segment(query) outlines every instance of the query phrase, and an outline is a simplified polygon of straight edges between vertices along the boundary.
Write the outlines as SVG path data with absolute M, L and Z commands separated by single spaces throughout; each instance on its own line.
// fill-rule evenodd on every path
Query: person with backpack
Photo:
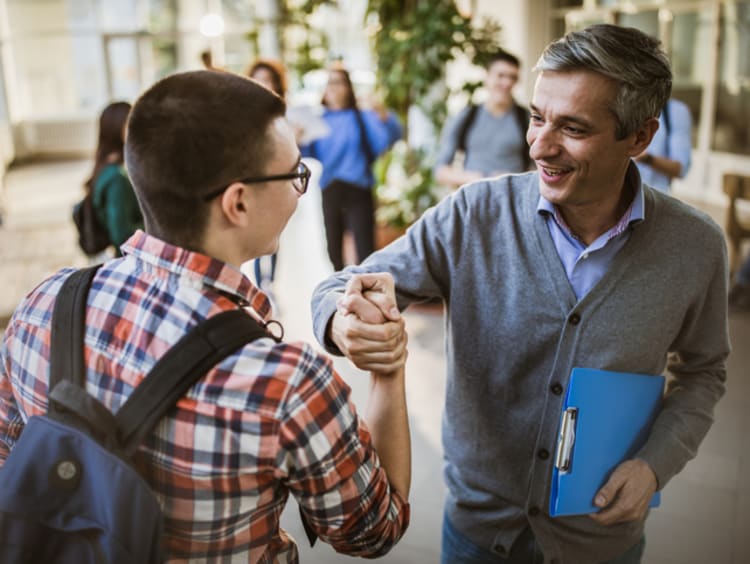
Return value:
M 282 99 L 256 82 L 230 73 L 203 70 L 170 75 L 148 89 L 133 106 L 125 149 L 126 161 L 146 222 L 122 247 L 124 257 L 112 259 L 95 271 L 62 270 L 42 282 L 18 306 L 6 330 L 0 356 L 0 561 L 16 561 L 7 555 L 32 538 L 41 549 L 66 531 L 80 529 L 60 543 L 61 551 L 74 541 L 91 540 L 94 552 L 106 556 L 123 548 L 106 535 L 117 534 L 148 546 L 153 537 L 142 532 L 143 523 L 154 523 L 164 561 L 297 562 L 296 542 L 278 526 L 289 493 L 296 498 L 310 539 L 317 537 L 345 554 L 372 557 L 384 554 L 403 536 L 409 522 L 410 445 L 404 386 L 405 332 L 398 310 L 364 320 L 385 322 L 370 336 L 391 341 L 391 348 L 372 372 L 367 411 L 361 419 L 350 400 L 350 391 L 327 358 L 308 344 L 281 342 L 278 323 L 271 320 L 268 298 L 239 270 L 243 262 L 275 251 L 281 233 L 306 189 L 311 175 L 300 156 Z M 90 422 L 84 426 L 106 452 L 130 460 L 146 484 L 137 491 L 122 490 L 123 465 L 79 445 L 82 434 L 66 433 L 70 440 L 54 447 L 74 453 L 54 458 L 41 448 L 22 473 L 19 458 L 47 435 L 36 431 L 45 419 L 50 430 L 76 426 L 81 416 Z M 183 363 L 191 366 L 194 382 L 161 401 L 150 392 L 155 387 L 173 391 L 172 379 Z M 51 385 L 50 369 L 61 366 L 57 359 L 73 365 L 67 372 L 80 373 L 86 395 L 64 374 Z M 367 294 L 394 301 L 393 284 L 372 285 L 367 275 L 359 280 Z M 132 517 L 119 530 L 99 532 L 93 514 L 115 521 L 124 512 Z M 162 561 L 126 555 L 108 562 Z M 151 490 L 158 503 L 144 503 L 143 488 Z M 31 561 L 88 561 L 59 557 Z M 159 507 L 163 515 L 163 527 L 157 527 Z M 80 281 L 82 272 L 94 278 Z
M 94 212 L 97 220 L 105 229 L 109 237 L 110 245 L 114 247 L 115 256 L 121 256 L 120 246 L 138 229 L 143 227 L 143 218 L 136 197 L 124 166 L 124 144 L 127 122 L 131 107 L 128 102 L 116 102 L 108 105 L 100 114 L 98 140 L 93 170 L 85 185 L 86 191 L 91 193 Z
M 470 104 L 446 124 L 442 131 L 434 171 L 436 182 L 455 188 L 479 179 L 502 174 L 523 172 L 530 169 L 531 161 L 525 136 L 529 121 L 529 111 L 514 100 L 512 90 L 519 78 L 520 60 L 509 52 L 501 51 L 492 56 L 486 67 L 486 76 L 484 84 L 487 94 L 485 102 L 480 105 Z
M 659 127 L 649 147 L 634 159 L 638 167 L 643 182 L 651 187 L 664 192 L 669 192 L 673 178 L 682 178 L 688 173 L 691 164 L 692 136 L 692 120 L 689 108 L 686 104 L 674 98 L 670 98 L 664 108 L 659 118 Z
M 359 109 L 349 72 L 341 66 L 335 66 L 329 71 L 327 84 L 321 101 L 325 109 L 322 117 L 329 127 L 329 134 L 301 147 L 302 154 L 316 159 L 321 162 L 323 170 L 320 181 L 324 222 L 328 256 L 335 270 L 344 268 L 343 239 L 346 229 L 353 233 L 358 263 L 375 251 L 375 209 L 373 188 L 375 181 L 372 170 L 373 162 L 402 136 L 402 128 L 395 114 L 386 110 Z

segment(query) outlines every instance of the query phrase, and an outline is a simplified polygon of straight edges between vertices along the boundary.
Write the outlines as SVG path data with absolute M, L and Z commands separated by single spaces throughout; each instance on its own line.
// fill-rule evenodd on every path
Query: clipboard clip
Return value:
M 572 453 L 575 440 L 575 434 L 578 409 L 573 407 L 565 409 L 563 413 L 557 445 L 555 460 L 555 466 L 562 475 L 570 472 L 572 464 Z

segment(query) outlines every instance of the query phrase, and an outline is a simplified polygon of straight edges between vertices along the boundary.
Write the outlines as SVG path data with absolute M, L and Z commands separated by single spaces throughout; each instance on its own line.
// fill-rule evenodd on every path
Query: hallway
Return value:
M 729 359 L 729 378 L 726 395 L 718 405 L 715 422 L 697 457 L 664 489 L 661 507 L 653 511 L 648 522 L 645 564 L 746 564 L 750 558 L 750 412 L 750 313 L 729 317 L 733 351 Z M 64 265 L 85 265 L 86 259 L 77 251 L 74 229 L 69 220 L 71 206 L 81 195 L 81 185 L 89 170 L 89 161 L 72 161 L 19 166 L 10 170 L 0 200 L 4 210 L 0 230 L 0 272 L 5 290 L 0 295 L 0 324 L 20 298 L 47 274 Z M 440 421 L 445 384 L 442 316 L 431 312 L 411 311 L 406 313 L 410 347 L 407 382 L 413 450 L 412 509 L 411 527 L 400 544 L 379 562 L 391 564 L 430 564 L 439 562 L 440 532 L 444 491 L 441 469 Z M 287 340 L 313 340 L 309 304 L 312 288 L 331 271 L 325 254 L 319 192 L 314 187 L 299 201 L 299 208 L 282 237 L 274 296 L 278 318 L 285 326 Z M 334 554 L 327 545 L 319 544 L 310 550 L 298 520 L 296 504 L 290 500 L 282 524 L 299 541 L 302 564 L 322 564 L 352 562 L 352 558 Z M 334 360 L 344 379 L 352 386 L 355 404 L 365 406 L 368 378 L 343 359 Z

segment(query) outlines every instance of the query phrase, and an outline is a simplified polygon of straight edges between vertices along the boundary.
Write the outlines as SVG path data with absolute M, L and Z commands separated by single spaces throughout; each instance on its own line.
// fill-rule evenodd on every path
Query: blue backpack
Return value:
M 0 472 L 0 563 L 60 563 L 81 564 L 97 562 L 125 564 L 162 562 L 162 516 L 159 504 L 149 485 L 132 465 L 132 458 L 139 446 L 156 424 L 199 378 L 225 357 L 257 338 L 271 335 L 243 310 L 223 312 L 199 324 L 164 355 L 115 415 L 85 391 L 85 369 L 83 347 L 87 294 L 97 266 L 74 272 L 64 283 L 57 297 L 53 313 L 50 359 L 49 405 L 47 414 L 30 418 Z

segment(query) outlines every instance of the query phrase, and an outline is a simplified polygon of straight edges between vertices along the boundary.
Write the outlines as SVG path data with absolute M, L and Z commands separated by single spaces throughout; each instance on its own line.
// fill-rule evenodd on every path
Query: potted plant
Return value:
M 384 105 L 398 112 L 408 136 L 408 112 L 415 105 L 432 121 L 434 131 L 439 131 L 447 113 L 444 80 L 446 65 L 461 54 L 467 55 L 475 62 L 481 64 L 483 59 L 499 49 L 498 37 L 501 26 L 487 18 L 479 25 L 475 25 L 470 17 L 460 13 L 453 0 L 435 0 L 428 2 L 413 0 L 368 0 L 368 17 L 377 18 L 373 42 L 377 63 L 378 86 L 382 89 Z M 390 231 L 403 231 L 427 209 L 442 199 L 450 190 L 436 185 L 432 176 L 432 155 L 399 141 L 376 165 L 376 202 L 377 206 L 376 219 L 378 224 Z M 470 91 L 477 87 L 477 83 L 467 83 L 464 88 Z
M 380 247 L 384 246 L 405 232 L 406 228 L 419 218 L 428 208 L 434 205 L 449 193 L 449 189 L 438 186 L 433 182 L 432 172 L 429 161 L 422 150 L 409 148 L 406 142 L 402 140 L 396 143 L 389 152 L 378 161 L 375 166 L 376 187 L 375 194 L 377 203 L 376 214 L 376 246 Z

